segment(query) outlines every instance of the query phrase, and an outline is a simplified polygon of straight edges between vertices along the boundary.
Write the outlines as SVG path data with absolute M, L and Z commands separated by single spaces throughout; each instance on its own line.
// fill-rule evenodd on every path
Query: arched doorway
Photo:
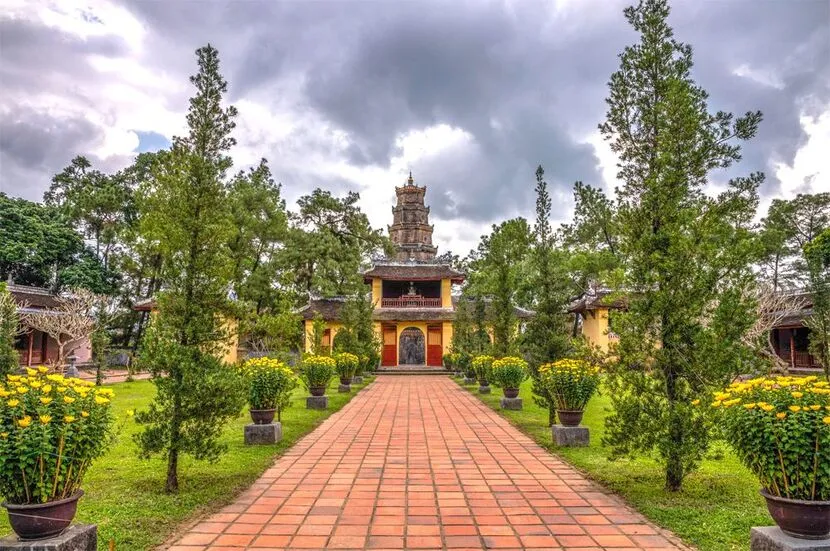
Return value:
M 415 327 L 408 327 L 401 332 L 399 342 L 399 364 L 404 365 L 425 365 L 425 337 L 423 332 L 419 329 Z

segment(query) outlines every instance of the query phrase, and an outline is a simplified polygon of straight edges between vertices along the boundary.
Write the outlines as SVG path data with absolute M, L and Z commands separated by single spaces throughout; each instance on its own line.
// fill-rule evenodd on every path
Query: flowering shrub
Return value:
M 112 440 L 112 417 L 109 406 L 114 392 L 107 388 L 94 388 L 92 383 L 56 374 L 48 374 L 45 367 L 27 370 L 28 375 L 7 375 L 5 383 L 0 383 L 0 493 L 9 503 L 20 504 L 44 503 L 69 497 L 80 488 L 84 476 L 92 461 L 103 454 Z
M 494 357 L 487 355 L 481 355 L 475 357 L 472 361 L 472 366 L 476 373 L 478 379 L 482 385 L 487 385 L 492 379 L 492 365 L 494 361 Z
M 715 412 L 728 440 L 743 463 L 757 475 L 763 488 L 773 495 L 792 499 L 813 500 L 830 500 L 830 383 L 818 381 L 816 377 L 764 377 L 731 384 L 724 392 L 716 394 L 710 406 Z
M 520 385 L 528 376 L 528 363 L 520 357 L 509 356 L 500 359 L 494 360 L 492 364 L 493 379 L 498 386 L 507 389 L 518 389 Z
M 334 357 L 336 364 L 337 371 L 340 377 L 350 379 L 354 376 L 358 368 L 360 361 L 357 355 L 346 352 L 342 352 L 335 355 Z
M 599 368 L 590 364 L 586 361 L 574 359 L 564 359 L 556 362 L 544 364 L 539 367 L 539 377 L 548 391 L 548 395 L 555 400 L 556 409 L 560 410 L 579 411 L 583 410 L 600 383 Z
M 287 365 L 276 359 L 264 357 L 246 360 L 241 367 L 242 374 L 248 379 L 249 387 L 249 394 L 248 399 L 250 408 L 255 410 L 266 409 L 276 409 L 278 414 L 289 405 L 292 392 L 298 385 L 298 378 Z
M 337 367 L 336 361 L 332 357 L 317 355 L 309 355 L 302 360 L 301 377 L 307 389 L 314 387 L 327 387 Z
M 455 367 L 455 354 L 451 353 L 446 353 L 448 354 L 444 354 L 442 358 L 444 367 L 451 370 Z

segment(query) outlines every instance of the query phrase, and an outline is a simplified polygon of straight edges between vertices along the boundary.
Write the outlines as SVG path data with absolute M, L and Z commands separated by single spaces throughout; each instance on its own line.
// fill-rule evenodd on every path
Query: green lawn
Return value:
M 83 486 L 85 495 L 80 502 L 76 521 L 99 524 L 99 549 L 106 549 L 111 538 L 118 550 L 146 550 L 161 544 L 181 526 L 194 518 L 217 510 L 231 501 L 244 490 L 288 448 L 332 413 L 344 406 L 357 391 L 373 379 L 368 377 L 363 385 L 354 385 L 351 394 L 338 394 L 336 378 L 329 390 L 329 410 L 305 410 L 305 392 L 301 387 L 296 391 L 291 407 L 282 414 L 283 440 L 274 446 L 245 446 L 243 442 L 243 426 L 251 421 L 246 411 L 227 426 L 223 434 L 223 441 L 229 445 L 229 451 L 215 464 L 195 461 L 186 456 L 180 460 L 180 492 L 172 496 L 163 491 L 167 463 L 159 458 L 146 461 L 138 459 L 131 435 L 138 429 L 132 419 L 125 425 L 115 446 L 90 469 Z M 150 402 L 154 394 L 154 386 L 148 381 L 113 384 L 116 395 L 112 402 L 115 413 L 122 420 L 129 409 L 141 409 Z M 10 533 L 7 517 L 4 512 L 0 516 L 0 534 Z
M 498 404 L 503 392 L 495 387 L 491 395 L 479 395 L 475 384 L 466 387 L 544 447 L 562 457 L 587 475 L 620 495 L 656 524 L 671 530 L 686 542 L 704 551 L 749 549 L 749 527 L 773 524 L 758 493 L 759 485 L 756 478 L 742 466 L 728 449 L 718 446 L 702 464 L 700 470 L 686 478 L 683 490 L 677 494 L 663 491 L 663 474 L 653 459 L 643 458 L 608 461 L 608 450 L 601 446 L 601 438 L 604 431 L 603 420 L 608 413 L 609 401 L 607 396 L 595 396 L 588 405 L 583 424 L 590 428 L 591 446 L 586 448 L 558 448 L 553 445 L 547 422 L 548 413 L 533 402 L 530 381 L 526 381 L 521 388 L 524 409 L 520 411 L 501 411 Z

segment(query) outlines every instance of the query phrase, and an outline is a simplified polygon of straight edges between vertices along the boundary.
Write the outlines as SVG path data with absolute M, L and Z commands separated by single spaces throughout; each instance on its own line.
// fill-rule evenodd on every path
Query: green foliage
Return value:
M 796 378 L 790 377 L 762 378 L 733 383 L 723 392 L 717 394 L 711 405 L 728 441 L 744 464 L 757 475 L 763 488 L 774 495 L 791 499 L 828 501 L 830 497 L 830 385 L 827 381 L 816 382 L 816 377 Z
M 455 367 L 455 354 L 451 353 L 445 353 L 442 357 L 442 361 L 445 368 L 452 371 Z
M 80 489 L 85 475 L 92 462 L 105 453 L 111 443 L 113 418 L 110 412 L 110 403 L 113 393 L 111 389 L 92 389 L 90 383 L 77 379 L 68 379 L 56 374 L 47 375 L 47 369 L 42 367 L 36 370 L 30 368 L 26 376 L 8 375 L 0 386 L 0 493 L 9 503 L 22 504 L 44 503 L 69 497 Z
M 532 233 L 525 218 L 516 218 L 493 226 L 491 235 L 483 237 L 470 262 L 470 275 L 469 286 L 471 296 L 491 297 L 489 318 L 493 329 L 493 354 L 504 355 L 514 351 L 517 347 L 516 338 L 517 321 L 514 309 L 528 258 L 531 249 Z
M 374 308 L 369 295 L 362 293 L 355 293 L 347 298 L 341 310 L 341 316 L 340 320 L 342 324 L 336 335 L 333 343 L 335 351 L 351 353 L 361 359 L 359 363 L 355 374 L 359 375 L 372 365 L 376 365 L 380 358 L 380 340 L 374 329 L 374 323 L 372 317 Z
M 281 411 L 290 404 L 290 398 L 294 390 L 299 384 L 298 378 L 287 365 L 276 359 L 265 357 L 247 359 L 241 366 L 241 371 L 247 380 L 248 386 L 248 403 L 251 409 L 257 410 L 264 409 L 277 409 L 277 420 L 281 421 Z
M 359 194 L 352 192 L 341 198 L 336 197 L 327 191 L 316 189 L 311 194 L 298 199 L 299 212 L 290 216 L 293 222 L 288 234 L 288 244 L 282 255 L 287 271 L 293 276 L 290 282 L 299 296 L 307 297 L 313 294 L 321 296 L 350 295 L 364 290 L 364 284 L 360 275 L 360 266 L 376 253 L 391 251 L 391 244 L 383 232 L 372 228 L 366 216 L 358 207 Z
M 323 387 L 327 387 L 338 367 L 337 362 L 329 356 L 311 355 L 306 357 L 302 360 L 301 367 L 301 378 L 306 388 L 307 389 Z
M 359 357 L 348 352 L 340 352 L 334 356 L 335 361 L 338 374 L 341 379 L 349 379 L 353 378 L 360 364 L 360 361 Z
M 600 383 L 599 368 L 584 361 L 571 359 L 563 359 L 558 361 L 542 365 L 539 369 L 539 376 L 541 383 L 548 389 L 548 394 L 552 399 L 557 410 L 582 411 L 597 389 Z
M 762 221 L 762 228 L 759 236 L 763 249 L 761 265 L 761 274 L 775 290 L 783 289 L 799 288 L 809 283 L 810 269 L 809 262 L 804 254 L 806 246 L 824 230 L 830 226 L 830 192 L 816 194 L 799 194 L 791 200 L 773 199 L 766 216 Z
M 323 347 L 322 343 L 326 326 L 326 322 L 319 313 L 315 313 L 312 321 L 311 342 L 311 353 L 318 356 L 323 355 L 329 355 L 331 351 L 328 347 Z
M 497 386 L 507 389 L 518 389 L 521 384 L 528 376 L 528 365 L 526 361 L 518 357 L 509 356 L 493 361 L 492 366 L 493 380 Z
M 717 198 L 704 194 L 710 170 L 727 168 L 740 159 L 740 147 L 732 142 L 754 137 L 762 117 L 758 111 L 737 119 L 725 112 L 709 114 L 706 92 L 691 80 L 692 48 L 675 40 L 667 21 L 669 10 L 666 0 L 645 0 L 625 10 L 627 20 L 640 35 L 640 43 L 626 48 L 620 57 L 620 69 L 611 76 L 607 118 L 599 128 L 619 158 L 620 185 L 614 225 L 619 228 L 618 250 L 625 261 L 624 287 L 629 297 L 629 311 L 615 315 L 615 330 L 620 337 L 608 387 L 615 413 L 607 419 L 605 443 L 612 446 L 616 455 L 656 452 L 665 467 L 666 489 L 679 490 L 684 477 L 699 463 L 709 444 L 711 429 L 688 404 L 735 375 L 756 369 L 757 357 L 742 339 L 755 320 L 750 290 L 755 278 L 750 267 L 758 252 L 751 230 L 763 174 L 732 180 Z
M 304 336 L 303 325 L 298 315 L 281 306 L 273 312 L 263 312 L 258 314 L 252 309 L 245 313 L 244 323 L 240 324 L 240 334 L 244 335 L 250 349 L 262 353 L 276 354 L 287 351 L 302 350 Z
M 471 364 L 481 385 L 484 386 L 488 385 L 493 378 L 493 363 L 495 359 L 491 356 L 487 355 L 480 355 L 473 358 Z
M 227 295 L 232 276 L 232 265 L 227 245 L 233 233 L 224 177 L 231 164 L 228 150 L 235 142 L 231 136 L 236 109 L 222 106 L 222 97 L 228 87 L 219 72 L 218 51 L 209 45 L 196 51 L 200 71 L 190 79 L 196 89 L 187 116 L 189 136 L 174 139 L 172 149 L 157 156 L 141 189 L 141 238 L 156 244 L 164 288 L 157 298 L 159 309 L 145 340 L 140 360 L 153 374 L 158 391 L 157 398 L 148 410 L 137 416 L 145 431 L 136 437 L 143 457 L 164 452 L 168 458 L 167 491 L 178 490 L 178 459 L 180 453 L 189 453 L 198 459 L 215 460 L 224 449 L 217 440 L 223 424 L 236 415 L 244 402 L 244 382 L 217 359 L 227 341 L 227 331 L 223 313 L 230 311 Z
M 809 340 L 809 348 L 811 353 L 820 363 L 824 369 L 826 378 L 830 381 L 830 228 L 823 231 L 804 247 L 804 254 L 807 261 L 809 280 L 808 288 L 812 297 L 812 315 L 805 320 L 805 325 L 810 329 Z
M 87 284 L 91 291 L 100 293 L 109 290 L 114 275 L 86 251 L 81 235 L 74 230 L 64 214 L 56 209 L 22 199 L 9 197 L 0 192 L 0 276 L 4 280 L 11 274 L 16 282 L 29 285 L 50 287 L 59 282 Z M 57 282 L 53 277 L 57 273 Z
M 19 361 L 18 354 L 15 348 L 15 338 L 20 331 L 17 310 L 17 305 L 14 299 L 8 290 L 5 283 L 0 283 L 0 380 L 8 374 L 12 374 L 17 370 Z

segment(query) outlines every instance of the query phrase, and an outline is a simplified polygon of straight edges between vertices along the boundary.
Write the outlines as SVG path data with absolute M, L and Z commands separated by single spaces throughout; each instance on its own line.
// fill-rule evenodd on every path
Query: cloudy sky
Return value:
M 102 171 L 123 168 L 139 152 L 165 147 L 172 136 L 183 134 L 196 48 L 209 42 L 219 49 L 231 101 L 240 110 L 233 156 L 238 169 L 267 157 L 289 203 L 318 185 L 340 194 L 351 188 L 361 193 L 363 207 L 376 227 L 389 223 L 395 187 L 412 171 L 418 184 L 427 185 L 437 245 L 464 254 L 491 223 L 518 215 L 533 216 L 534 167 L 542 163 L 553 190 L 555 217 L 566 221 L 572 209 L 571 187 L 575 180 L 614 189 L 614 158 L 596 131 L 605 111 L 606 83 L 624 46 L 637 40 L 620 13 L 625 3 L 605 0 L 449 1 L 268 1 L 149 0 L 132 2 L 0 0 L 0 191 L 38 201 L 51 177 L 78 154 L 86 154 Z M 830 188 L 830 0 L 675 0 L 671 20 L 678 38 L 695 46 L 695 79 L 711 93 L 710 108 L 734 111 L 763 110 L 765 120 L 756 139 L 745 147 L 740 171 L 765 171 L 764 206 L 773 198 Z M 714 175 L 716 184 L 729 175 Z

